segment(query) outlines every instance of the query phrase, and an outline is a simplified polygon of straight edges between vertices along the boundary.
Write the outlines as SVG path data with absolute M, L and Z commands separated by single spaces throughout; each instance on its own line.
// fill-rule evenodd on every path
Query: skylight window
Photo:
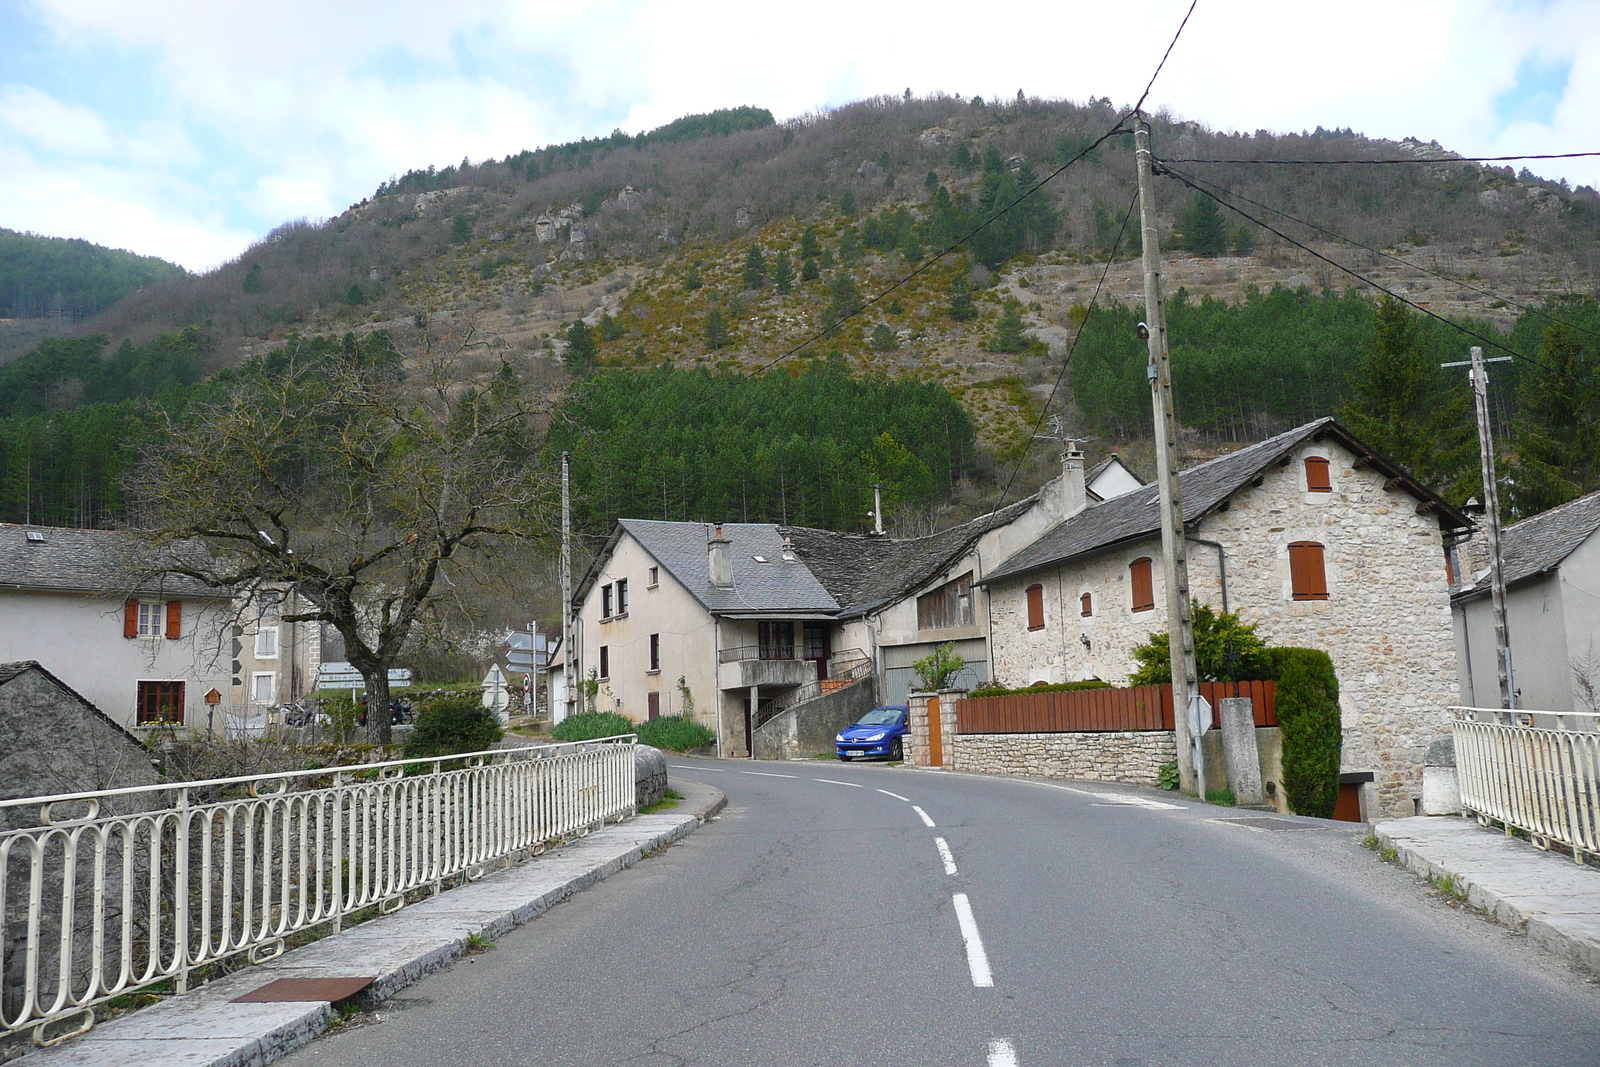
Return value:
M 32 530 L 25 531 L 25 538 L 28 543 L 41 544 L 45 542 L 45 536 L 42 531 Z
M 756 562 L 764 564 L 769 564 L 770 562 L 767 558 L 761 555 L 752 555 L 752 559 Z

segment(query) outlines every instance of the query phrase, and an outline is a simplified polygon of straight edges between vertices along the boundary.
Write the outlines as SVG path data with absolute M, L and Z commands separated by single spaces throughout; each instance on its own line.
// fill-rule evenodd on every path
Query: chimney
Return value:
M 783 542 L 782 549 L 782 557 L 783 561 L 792 563 L 798 561 L 793 546 L 791 538 L 785 535 Z
M 709 578 L 712 587 L 725 588 L 733 586 L 730 542 L 723 535 L 722 525 L 719 523 L 714 526 L 714 534 L 708 545 Z
M 1067 515 L 1072 515 L 1082 511 L 1087 505 L 1087 497 L 1085 477 L 1084 453 L 1080 450 L 1076 441 L 1069 440 L 1061 456 L 1063 471 L 1062 477 L 1066 498 Z

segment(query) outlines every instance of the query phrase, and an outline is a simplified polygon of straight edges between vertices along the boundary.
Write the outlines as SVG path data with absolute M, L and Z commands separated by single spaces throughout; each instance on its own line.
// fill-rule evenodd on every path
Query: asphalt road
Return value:
M 1261 831 L 1226 821 L 1251 815 L 1130 787 L 1077 783 L 1059 785 L 837 763 L 757 764 L 675 759 L 672 773 L 716 785 L 730 798 L 724 814 L 675 847 L 591 888 L 478 955 L 405 991 L 370 1022 L 320 1039 L 282 1062 L 295 1065 L 598 1065 L 772 1067 L 1244 1064 L 1600 1065 L 1600 986 L 1480 917 L 1455 910 L 1358 845 L 1362 828 L 1304 821 L 1305 831 Z

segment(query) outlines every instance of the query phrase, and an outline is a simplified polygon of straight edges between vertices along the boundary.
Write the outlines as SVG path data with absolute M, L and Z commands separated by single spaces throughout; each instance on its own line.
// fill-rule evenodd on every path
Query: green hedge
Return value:
M 1322 650 L 1299 648 L 1269 648 L 1276 677 L 1276 712 L 1282 732 L 1283 785 L 1289 804 L 1297 814 L 1331 819 L 1338 795 L 1342 740 L 1337 680 L 1330 657 Z
M 611 712 L 585 712 L 568 717 L 551 729 L 551 736 L 558 741 L 578 741 L 634 733 L 639 725 L 622 715 Z
M 1109 683 L 1099 680 L 1087 680 L 1074 682 L 1013 688 L 997 687 L 980 688 L 966 694 L 973 698 L 1040 693 L 1047 693 L 1093 689 L 1110 688 Z
M 503 736 L 503 730 L 495 713 L 483 706 L 479 692 L 438 695 L 423 705 L 417 715 L 413 731 L 406 737 L 403 748 L 406 758 L 418 758 L 486 750 L 493 747 Z
M 662 716 L 637 724 L 637 731 L 640 742 L 660 749 L 683 752 L 691 749 L 714 745 L 716 738 L 712 731 L 699 723 L 681 716 Z

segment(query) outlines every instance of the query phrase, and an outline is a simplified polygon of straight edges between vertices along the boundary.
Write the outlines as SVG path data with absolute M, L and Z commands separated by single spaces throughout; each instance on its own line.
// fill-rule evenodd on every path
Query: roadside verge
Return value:
M 1486 912 L 1512 930 L 1525 933 L 1530 942 L 1600 976 L 1600 871 L 1578 865 L 1562 854 L 1543 851 L 1526 842 L 1460 817 L 1416 816 L 1377 824 L 1373 830 L 1381 849 L 1392 849 L 1399 864 Z
M 684 798 L 675 808 L 605 827 L 543 855 L 331 936 L 98 1026 L 86 1034 L 53 1048 L 32 1050 L 20 1061 L 32 1067 L 132 1067 L 157 1063 L 174 1067 L 261 1067 L 315 1038 L 335 1015 L 329 998 L 239 1003 L 236 997 L 271 995 L 264 987 L 287 980 L 331 981 L 372 978 L 351 1002 L 369 1009 L 426 976 L 451 965 L 469 950 L 541 915 L 557 903 L 687 836 L 727 804 L 721 790 L 675 777 L 670 783 Z

